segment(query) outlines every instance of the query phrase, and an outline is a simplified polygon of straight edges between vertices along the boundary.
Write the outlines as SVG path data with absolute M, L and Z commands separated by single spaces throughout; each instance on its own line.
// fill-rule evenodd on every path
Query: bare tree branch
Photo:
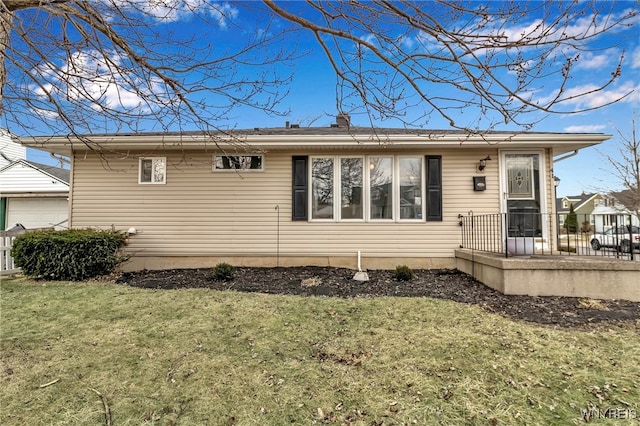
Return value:
M 230 117 L 249 107 L 276 116 L 290 113 L 285 103 L 293 76 L 293 68 L 310 49 L 320 51 L 335 74 L 336 111 L 365 112 L 371 123 L 393 117 L 408 126 L 426 126 L 432 117 L 442 118 L 452 127 L 478 134 L 506 122 L 526 130 L 549 114 L 582 112 L 608 105 L 629 95 L 633 89 L 595 105 L 582 102 L 618 83 L 628 58 L 618 49 L 610 70 L 598 72 L 589 86 L 576 89 L 573 78 L 577 67 L 594 48 L 603 49 L 600 37 L 623 30 L 637 21 L 638 3 L 630 3 L 625 11 L 609 2 L 454 2 L 441 0 L 429 2 L 375 0 L 346 2 L 311 0 L 304 2 L 221 2 L 213 0 L 191 0 L 180 2 L 141 0 L 0 0 L 0 111 L 4 125 L 19 135 L 43 133 L 83 135 L 100 132 L 198 130 L 207 136 L 229 128 Z M 295 40 L 311 40 L 314 45 L 300 49 Z
M 599 154 L 602 155 L 606 162 L 610 167 L 606 171 L 612 174 L 622 187 L 622 191 L 613 192 L 614 196 L 629 209 L 635 212 L 636 215 L 640 215 L 640 139 L 637 138 L 636 119 L 631 119 L 631 133 L 629 134 L 624 132 L 620 129 L 616 129 L 619 141 L 616 149 L 617 155 L 608 154 L 598 150 Z

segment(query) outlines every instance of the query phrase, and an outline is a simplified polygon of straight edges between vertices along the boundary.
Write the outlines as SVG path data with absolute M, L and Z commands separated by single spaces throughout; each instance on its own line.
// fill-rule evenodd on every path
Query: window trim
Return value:
M 167 174 L 167 164 L 166 157 L 140 157 L 138 167 L 138 184 L 145 185 L 161 185 L 166 184 Z M 154 181 L 153 178 L 154 176 L 153 171 L 154 163 L 159 160 L 162 160 L 163 164 L 163 177 L 162 181 Z M 142 169 L 144 161 L 151 161 L 152 172 L 150 177 L 151 181 L 142 181 Z
M 265 172 L 265 155 L 263 154 L 232 155 L 226 154 L 214 154 L 212 164 L 212 171 L 215 173 L 252 172 L 250 173 L 259 172 Z M 218 168 L 216 167 L 218 163 L 217 159 L 224 157 L 239 157 L 261 157 L 260 166 L 262 167 L 253 169 L 251 168 L 231 168 L 227 169 L 223 168 Z

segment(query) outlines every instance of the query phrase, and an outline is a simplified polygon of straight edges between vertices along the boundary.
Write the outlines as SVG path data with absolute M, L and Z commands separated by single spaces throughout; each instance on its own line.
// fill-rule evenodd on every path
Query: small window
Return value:
M 166 184 L 166 157 L 154 157 L 152 158 L 140 158 L 139 163 L 139 184 Z
M 564 209 L 565 209 L 569 208 L 569 204 L 567 200 L 563 200 L 563 204 L 562 204 Z
M 216 171 L 260 171 L 264 170 L 264 166 L 263 155 L 250 155 L 242 156 L 220 155 L 214 155 L 213 170 Z

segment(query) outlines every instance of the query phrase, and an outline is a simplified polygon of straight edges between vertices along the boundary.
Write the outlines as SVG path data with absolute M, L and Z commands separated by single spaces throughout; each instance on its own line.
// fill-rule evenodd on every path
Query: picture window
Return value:
M 327 156 L 327 157 L 310 157 L 310 219 L 332 221 L 425 221 L 425 211 L 424 158 L 420 156 L 373 156 L 365 157 Z

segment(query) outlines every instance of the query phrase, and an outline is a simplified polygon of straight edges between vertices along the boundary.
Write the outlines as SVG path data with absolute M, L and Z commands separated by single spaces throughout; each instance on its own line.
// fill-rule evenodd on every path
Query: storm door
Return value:
M 511 152 L 502 152 L 503 176 L 502 182 L 503 188 L 503 211 L 506 215 L 507 237 L 542 237 L 544 222 L 541 213 L 545 213 L 544 196 L 544 169 L 541 153 Z

